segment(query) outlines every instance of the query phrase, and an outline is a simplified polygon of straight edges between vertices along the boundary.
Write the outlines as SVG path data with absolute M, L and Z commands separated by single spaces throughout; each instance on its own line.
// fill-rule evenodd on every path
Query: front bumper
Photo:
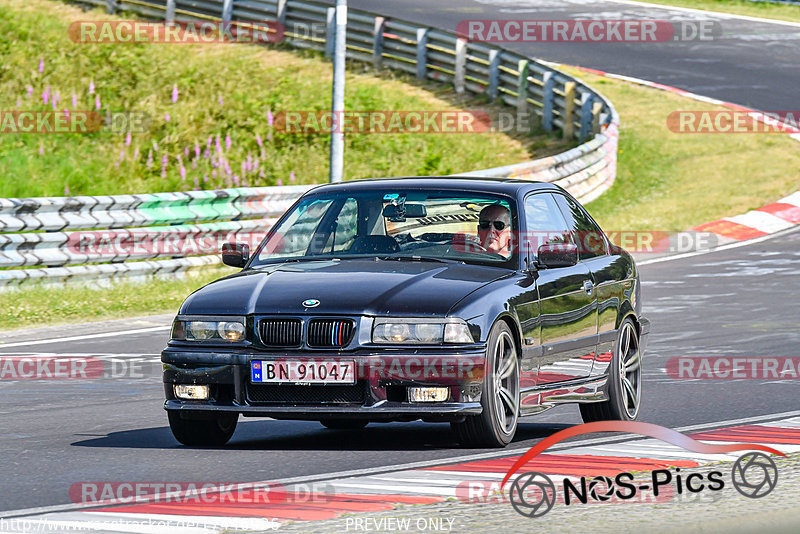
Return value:
M 166 398 L 165 409 L 174 411 L 236 413 L 248 416 L 282 419 L 361 418 L 371 420 L 457 420 L 466 415 L 481 414 L 480 396 L 484 369 L 484 349 L 480 347 L 443 351 L 396 350 L 319 353 L 296 352 L 292 353 L 232 352 L 170 347 L 162 352 L 163 376 Z M 314 360 L 342 359 L 355 362 L 356 382 L 353 386 L 293 385 L 276 385 L 250 382 L 250 361 L 290 360 L 291 359 Z M 446 402 L 411 403 L 407 398 L 408 386 L 447 386 L 451 394 Z M 173 384 L 205 384 L 210 386 L 211 399 L 204 401 L 176 399 Z

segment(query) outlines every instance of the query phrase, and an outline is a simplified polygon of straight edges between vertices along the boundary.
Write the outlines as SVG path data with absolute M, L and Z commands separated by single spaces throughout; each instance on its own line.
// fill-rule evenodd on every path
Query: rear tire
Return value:
M 238 414 L 230 414 L 216 415 L 211 418 L 198 419 L 182 417 L 182 412 L 176 411 L 169 411 L 168 416 L 170 427 L 174 436 L 181 444 L 189 446 L 221 446 L 226 444 L 234 434 L 238 420 Z
M 365 421 L 356 419 L 324 419 L 319 422 L 326 428 L 334 430 L 360 430 L 366 427 L 369 421 Z
M 642 358 L 639 348 L 639 339 L 638 330 L 632 319 L 626 318 L 620 327 L 609 371 L 608 400 L 599 403 L 579 404 L 582 418 L 584 422 L 607 421 L 613 420 L 632 421 L 637 418 L 641 402 L 642 374 Z
M 514 335 L 508 325 L 503 321 L 498 321 L 491 329 L 488 339 L 481 403 L 483 410 L 480 415 L 469 416 L 462 422 L 450 424 L 462 445 L 469 447 L 491 448 L 504 447 L 512 441 L 517 429 L 519 410 L 519 363 Z

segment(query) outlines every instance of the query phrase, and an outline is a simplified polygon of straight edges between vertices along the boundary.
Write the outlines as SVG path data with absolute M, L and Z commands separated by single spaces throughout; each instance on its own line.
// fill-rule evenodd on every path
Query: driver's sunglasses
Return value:
M 505 222 L 497 220 L 495 221 L 489 221 L 481 220 L 478 224 L 479 228 L 483 230 L 488 230 L 492 224 L 497 231 L 501 231 L 505 229 L 507 225 Z

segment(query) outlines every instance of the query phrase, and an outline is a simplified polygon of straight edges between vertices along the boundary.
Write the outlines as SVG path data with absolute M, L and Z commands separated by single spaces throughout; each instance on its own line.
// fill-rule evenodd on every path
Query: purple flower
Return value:
M 212 156 L 211 155 L 210 151 L 207 147 L 204 151 L 203 155 L 204 159 L 210 159 L 208 158 Z
M 162 158 L 162 168 L 166 168 L 168 164 L 168 154 L 165 153 Z
M 180 168 L 180 172 L 181 180 L 184 181 L 185 181 L 186 177 L 186 170 L 185 168 L 181 163 Z
M 259 168 L 260 162 L 258 158 L 257 157 L 254 161 L 253 166 L 253 170 L 258 170 Z
M 194 182 L 194 189 L 199 191 L 200 187 L 199 183 L 198 178 L 195 177 Z
M 197 160 L 195 159 L 192 164 L 192 169 L 197 169 Z
M 22 104 L 21 99 L 19 98 L 17 98 L 16 104 L 17 108 L 20 108 Z
M 156 152 L 158 152 L 158 147 L 157 142 L 154 141 L 153 144 L 153 150 Z
M 171 98 L 172 102 L 173 103 L 177 103 L 179 95 L 179 93 L 177 85 L 176 84 L 173 86 Z
M 221 107 L 224 106 L 224 101 L 221 95 L 220 97 L 219 95 L 218 102 Z
M 152 168 L 153 162 L 152 151 L 149 150 L 148 153 L 147 163 L 146 164 L 147 168 Z
M 251 171 L 253 168 L 253 159 L 251 154 L 248 154 L 248 157 L 246 161 L 246 169 L 247 171 Z
M 39 155 L 44 155 L 44 148 L 42 143 L 40 141 L 39 151 Z
M 50 86 L 48 85 L 45 90 L 42 94 L 43 103 L 47 106 L 50 96 Z
M 64 190 L 64 196 L 70 196 L 70 190 L 68 184 L 65 183 Z
M 125 139 L 125 146 L 130 146 L 132 138 L 131 139 L 131 134 L 132 133 L 128 132 Z
M 208 182 L 208 175 L 204 175 L 203 177 L 203 181 L 204 183 Z
M 283 184 L 282 180 L 280 178 L 278 179 L 277 180 L 276 185 L 278 186 L 282 186 Z
M 290 176 L 290 180 L 291 182 L 295 182 L 296 178 L 295 173 L 294 171 L 291 171 Z
M 216 179 L 217 177 L 217 172 L 216 170 L 212 170 L 212 177 Z
M 258 133 L 256 133 L 256 140 L 259 147 L 263 147 L 263 143 L 262 139 Z
M 234 185 L 239 186 L 239 179 L 238 175 L 234 175 L 232 178 L 233 182 Z
M 166 112 L 164 118 L 166 122 L 170 122 L 171 118 L 170 114 Z
M 41 58 L 39 63 L 38 70 L 39 73 L 42 74 L 44 70 L 44 60 L 45 59 Z
M 57 110 L 57 105 L 55 100 L 52 100 L 51 103 L 54 112 L 55 111 Z
M 137 147 L 134 152 L 133 159 L 133 160 L 137 160 L 139 155 L 139 148 Z
M 200 156 L 201 150 L 199 145 L 196 140 L 195 143 L 194 147 L 195 153 L 195 158 L 199 158 Z
M 64 114 L 67 120 L 69 120 L 70 116 L 70 113 L 68 109 L 64 109 Z
M 263 169 L 262 169 L 259 174 L 259 177 L 263 179 L 265 178 L 265 174 Z
M 34 90 L 32 86 L 30 85 L 28 85 L 27 88 L 27 96 L 29 97 L 33 95 Z
M 220 135 L 218 134 L 216 134 L 215 143 L 215 147 L 217 152 L 221 152 L 222 148 L 221 149 Z
M 225 148 L 226 150 L 230 150 L 232 143 L 232 139 L 231 141 L 230 135 L 226 135 L 225 142 Z
M 268 125 L 273 127 L 274 117 L 271 111 L 269 109 L 267 112 L 267 117 Z
M 96 110 L 100 110 L 101 106 L 101 101 L 99 95 L 96 95 L 95 104 L 95 106 Z
M 95 86 L 93 80 L 90 80 L 89 89 L 89 94 L 94 94 L 95 90 Z

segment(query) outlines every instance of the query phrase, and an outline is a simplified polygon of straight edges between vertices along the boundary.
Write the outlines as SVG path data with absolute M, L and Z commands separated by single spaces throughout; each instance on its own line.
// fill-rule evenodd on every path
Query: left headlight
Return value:
M 173 323 L 171 339 L 183 341 L 220 341 L 237 342 L 245 339 L 245 326 L 243 318 L 233 318 L 217 319 L 219 318 L 177 319 Z
M 474 342 L 468 326 L 462 319 L 435 319 L 415 318 L 405 319 L 379 318 L 375 320 L 372 335 L 372 342 L 383 344 L 441 344 L 445 343 L 470 344 Z

